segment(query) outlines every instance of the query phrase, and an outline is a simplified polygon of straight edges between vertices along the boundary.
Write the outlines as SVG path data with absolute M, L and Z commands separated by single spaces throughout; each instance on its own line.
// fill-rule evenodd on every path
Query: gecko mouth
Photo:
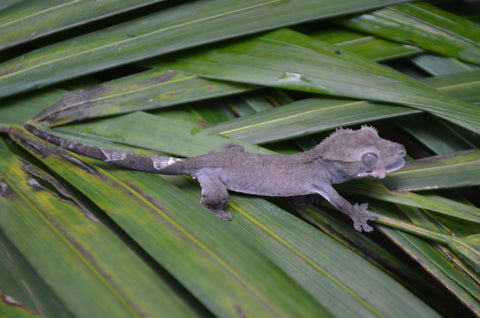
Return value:
M 381 179 L 385 178 L 386 174 L 394 171 L 398 170 L 403 167 L 405 163 L 405 159 L 400 159 L 394 163 L 383 168 L 380 168 L 358 174 L 358 177 L 364 177 L 371 176 L 376 177 Z
M 403 159 L 401 159 L 399 160 L 393 164 L 386 167 L 386 172 L 388 173 L 401 169 L 405 164 L 405 160 Z

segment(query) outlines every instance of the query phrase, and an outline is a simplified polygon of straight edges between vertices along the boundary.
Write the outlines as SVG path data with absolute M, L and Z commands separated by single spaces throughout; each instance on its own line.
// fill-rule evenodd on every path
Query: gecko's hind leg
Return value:
M 224 210 L 228 203 L 228 192 L 226 187 L 217 176 L 199 176 L 197 178 L 202 188 L 202 193 L 201 204 L 209 209 L 213 212 L 220 218 L 229 222 L 232 218 L 231 213 Z

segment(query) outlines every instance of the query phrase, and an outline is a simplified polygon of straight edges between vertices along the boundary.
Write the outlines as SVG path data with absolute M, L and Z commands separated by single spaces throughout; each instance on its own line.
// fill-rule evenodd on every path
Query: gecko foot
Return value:
M 225 211 L 221 210 L 213 210 L 211 211 L 217 215 L 217 217 L 218 217 L 226 221 L 230 221 L 232 220 L 232 216 L 230 212 Z
M 367 221 L 372 220 L 372 221 L 377 219 L 377 215 L 374 213 L 365 212 L 368 207 L 368 203 L 363 203 L 365 204 L 359 204 L 361 205 L 355 204 L 353 205 L 353 209 L 354 213 L 351 216 L 352 219 L 354 223 L 354 229 L 360 232 L 362 231 L 369 232 L 373 231 L 373 229 L 369 224 L 368 226 Z

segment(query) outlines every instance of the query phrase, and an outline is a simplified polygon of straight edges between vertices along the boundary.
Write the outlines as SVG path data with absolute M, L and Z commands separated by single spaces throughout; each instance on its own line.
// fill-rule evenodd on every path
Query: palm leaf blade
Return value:
M 360 98 L 401 104 L 424 110 L 472 130 L 476 132 L 480 131 L 479 121 L 480 113 L 477 106 L 447 96 L 411 80 L 402 74 L 393 72 L 387 68 L 373 63 L 368 60 L 344 52 L 337 57 L 339 50 L 325 43 L 321 43 L 299 33 L 288 30 L 279 30 L 261 37 L 193 55 L 175 57 L 172 62 L 161 66 L 216 79 L 271 86 L 324 94 Z M 277 64 L 283 64 L 282 70 L 278 70 Z
M 315 0 L 292 1 L 266 0 L 232 1 L 211 0 L 213 1 L 192 2 L 170 8 L 140 19 L 104 30 L 78 37 L 68 41 L 40 49 L 6 63 L 0 65 L 0 84 L 3 88 L 0 96 L 5 96 L 63 80 L 101 70 L 114 65 L 120 65 L 162 54 L 237 36 L 301 22 L 379 6 L 376 1 L 368 0 L 343 2 L 341 6 L 319 6 Z M 401 1 L 388 0 L 381 5 L 401 2 Z M 331 5 L 336 2 L 329 0 Z
M 53 0 L 37 2 L 27 1 L 12 7 L 7 10 L 0 11 L 0 28 L 2 35 L 0 42 L 0 50 L 10 47 L 79 25 L 102 19 L 120 13 L 131 10 L 153 3 L 158 2 L 163 0 L 156 0 L 144 1 L 136 0 L 127 2 L 109 1 L 54 1 Z
M 478 191 L 479 95 L 478 66 L 467 63 L 478 56 L 478 24 L 421 3 L 378 8 L 404 1 L 333 1 L 233 0 L 118 2 L 86 0 L 8 1 L 0 5 L 0 47 L 4 49 L 0 63 L 0 150 L 0 311 L 10 315 L 77 316 L 277 316 L 392 316 L 451 317 L 479 315 Z M 373 235 L 353 231 L 350 220 L 317 195 L 314 203 L 302 208 L 285 198 L 264 198 L 230 193 L 231 223 L 219 220 L 199 203 L 201 193 L 197 181 L 179 176 L 164 176 L 132 171 L 70 153 L 33 136 L 22 127 L 27 122 L 62 137 L 92 145 L 149 155 L 189 157 L 222 150 L 231 143 L 241 145 L 249 152 L 292 154 L 312 147 L 339 126 L 374 125 L 381 137 L 405 144 L 409 155 L 407 166 L 381 180 L 352 181 L 335 187 L 350 203 L 366 203 L 378 216 Z M 339 24 L 368 17 L 404 25 L 389 30 L 387 24 L 371 31 L 363 25 L 359 34 Z M 91 5 L 103 6 L 96 10 L 67 10 Z
M 188 305 L 183 301 L 144 263 L 129 249 L 125 249 L 122 241 L 103 225 L 94 218 L 87 218 L 83 211 L 68 202 L 62 200 L 32 179 L 26 177 L 27 171 L 33 172 L 32 167 L 11 156 L 2 156 L 2 167 L 9 167 L 8 173 L 2 168 L 1 176 L 4 187 L 4 191 L 1 197 L 2 215 L 2 231 L 12 241 L 38 273 L 54 294 L 62 295 L 61 299 L 63 305 L 80 317 L 90 317 L 105 314 L 113 314 L 119 317 L 141 316 L 162 312 L 167 315 L 190 316 L 192 312 Z M 134 268 L 140 271 L 134 275 L 128 274 Z M 108 258 L 100 258 L 107 252 L 113 254 Z M 48 242 L 47 249 L 44 242 Z
M 480 38 L 478 35 L 480 32 L 480 28 L 477 24 L 451 14 L 426 3 L 410 3 L 391 7 L 368 14 L 339 22 L 342 25 L 350 27 L 354 29 L 368 32 L 389 39 L 407 44 L 411 44 L 442 55 L 452 56 L 471 63 L 480 64 Z

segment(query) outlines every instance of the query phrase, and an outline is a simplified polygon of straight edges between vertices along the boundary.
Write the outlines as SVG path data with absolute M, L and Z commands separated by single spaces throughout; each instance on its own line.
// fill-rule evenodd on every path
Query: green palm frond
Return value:
M 263 0 L 233 1 L 47 1 L 6 1 L 0 8 L 0 169 L 0 317 L 266 317 L 464 317 L 480 315 L 480 252 L 479 234 L 480 134 L 479 25 L 474 21 L 432 4 L 403 1 Z M 37 138 L 22 127 L 27 123 L 74 141 L 133 152 L 188 157 L 222 149 L 232 143 L 243 145 L 247 151 L 265 153 L 292 153 L 308 149 L 336 128 L 366 124 L 377 126 L 381 136 L 405 144 L 410 157 L 405 168 L 380 180 L 351 181 L 337 188 L 353 202 L 368 202 L 370 209 L 379 215 L 373 234 L 360 233 L 324 200 L 302 209 L 281 198 L 265 198 L 231 194 L 228 209 L 233 215 L 231 223 L 220 220 L 200 204 L 200 188 L 194 180 L 179 176 L 163 176 L 128 170 L 73 154 Z

